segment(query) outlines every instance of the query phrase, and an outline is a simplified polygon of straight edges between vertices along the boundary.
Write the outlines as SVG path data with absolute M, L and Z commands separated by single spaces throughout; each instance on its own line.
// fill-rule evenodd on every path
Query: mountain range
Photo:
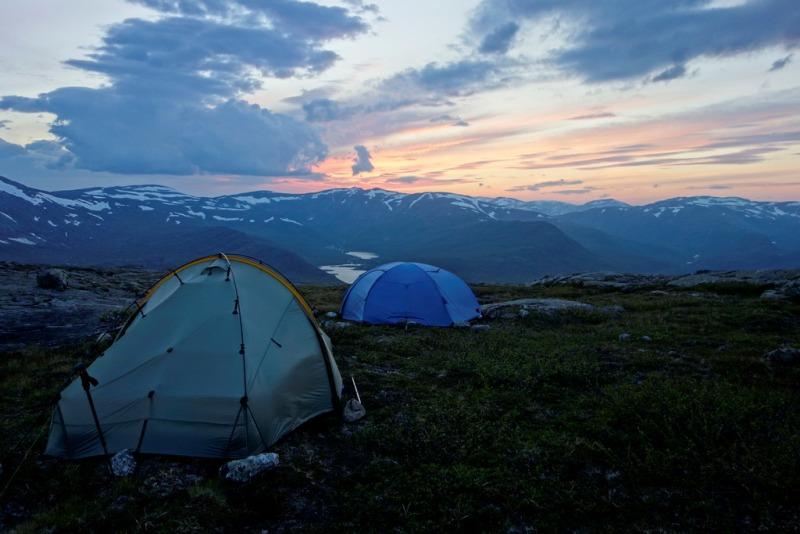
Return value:
M 367 268 L 386 261 L 407 260 L 434 263 L 459 274 L 469 281 L 523 283 L 543 275 L 600 270 L 635 272 L 676 273 L 705 269 L 797 267 L 800 263 L 800 202 L 762 202 L 730 197 L 679 197 L 635 207 L 609 198 L 578 205 L 555 201 L 526 201 L 510 198 L 489 198 L 434 192 L 407 194 L 379 189 L 332 189 L 308 194 L 291 194 L 263 191 L 214 197 L 191 196 L 158 184 L 47 192 L 0 176 L 0 259 L 23 262 L 83 265 L 139 265 L 167 269 L 197 256 L 225 250 L 261 258 L 298 283 L 335 283 L 329 272 Z

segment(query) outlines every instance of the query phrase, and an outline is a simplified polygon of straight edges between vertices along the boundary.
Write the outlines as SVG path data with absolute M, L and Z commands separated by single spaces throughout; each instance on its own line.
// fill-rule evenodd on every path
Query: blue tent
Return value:
M 468 321 L 480 316 L 480 309 L 476 297 L 466 283 L 451 272 L 427 264 L 404 262 L 394 262 L 377 267 L 362 274 L 351 286 L 345 295 L 341 308 L 341 314 L 344 319 L 375 324 L 393 324 L 411 322 L 432 326 L 447 326 Z

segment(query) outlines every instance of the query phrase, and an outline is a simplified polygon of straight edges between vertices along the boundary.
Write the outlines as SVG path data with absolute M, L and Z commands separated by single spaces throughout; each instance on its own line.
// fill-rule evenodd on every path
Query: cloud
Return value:
M 384 181 L 388 183 L 405 184 L 413 184 L 423 179 L 423 178 L 417 176 L 409 175 L 406 176 L 402 176 L 390 178 Z
M 377 15 L 381 12 L 378 5 L 373 3 L 367 3 L 362 0 L 344 0 L 344 3 L 348 4 L 354 8 L 360 13 L 371 13 Z
M 597 188 L 588 186 L 584 187 L 575 189 L 568 189 L 562 190 L 552 191 L 553 194 L 564 195 L 578 195 L 587 193 L 592 192 L 597 190 Z
M 735 188 L 731 185 L 723 184 L 714 184 L 710 185 L 706 185 L 688 186 L 684 189 L 695 190 L 727 190 Z
M 260 88 L 265 77 L 284 78 L 318 73 L 330 67 L 339 56 L 322 45 L 331 39 L 352 37 L 369 29 L 366 23 L 346 9 L 292 0 L 274 0 L 269 2 L 202 0 L 135 0 L 163 14 L 154 20 L 128 19 L 107 29 L 101 45 L 84 59 L 67 61 L 67 65 L 106 76 L 108 82 L 99 88 L 65 87 L 31 98 L 8 96 L 0 98 L 0 109 L 31 113 L 48 112 L 57 116 L 49 129 L 73 156 L 76 168 L 128 174 L 179 174 L 220 173 L 273 176 L 307 174 L 309 166 L 323 159 L 328 151 L 315 130 L 301 121 L 240 100 L 242 95 Z
M 314 41 L 319 41 L 355 35 L 365 32 L 369 27 L 360 17 L 352 15 L 347 9 L 336 6 L 326 6 L 307 1 L 285 0 L 271 0 L 264 2 L 244 0 L 128 0 L 134 3 L 146 6 L 166 14 L 200 18 L 233 21 L 238 25 L 261 27 L 267 22 L 282 33 Z M 363 7 L 360 2 L 350 4 Z
M 583 180 L 567 180 L 561 179 L 559 180 L 545 181 L 527 185 L 515 186 L 506 190 L 510 192 L 533 191 L 539 191 L 542 189 L 555 187 L 579 185 L 583 184 Z
M 0 138 L 0 162 L 3 166 L 3 172 L 14 173 L 22 170 L 24 175 L 32 170 L 37 172 L 51 170 L 59 171 L 69 166 L 74 159 L 74 155 L 64 148 L 57 142 L 44 140 L 30 143 L 26 145 L 20 145 L 8 142 Z
M 769 71 L 772 72 L 780 70 L 790 63 L 793 57 L 793 53 L 788 55 L 775 61 L 774 61 Z
M 506 53 L 509 49 L 519 29 L 519 25 L 514 22 L 509 22 L 498 27 L 483 37 L 478 51 L 485 54 L 492 53 Z
M 452 126 L 467 127 L 470 123 L 459 117 L 447 114 L 436 116 L 430 119 L 430 122 L 435 123 L 439 123 L 446 122 L 451 123 Z
M 611 112 L 598 112 L 596 113 L 584 114 L 576 116 L 571 117 L 567 120 L 590 120 L 604 118 L 611 118 L 616 117 L 616 114 Z
M 443 64 L 432 62 L 419 69 L 413 68 L 401 72 L 381 82 L 381 88 L 387 92 L 394 93 L 410 90 L 422 90 L 430 96 L 444 96 L 451 97 L 469 95 L 477 91 L 502 86 L 504 79 L 504 64 L 499 62 L 469 58 Z
M 435 178 L 439 173 L 431 172 L 433 173 L 425 173 L 429 176 L 406 175 L 386 177 L 386 174 L 378 178 L 383 178 L 383 183 L 390 186 L 395 185 L 399 186 L 404 185 L 412 185 L 416 187 L 435 187 L 462 184 L 468 184 L 476 183 L 476 180 L 463 178 L 453 178 L 439 179 Z
M 555 25 L 564 27 L 565 45 L 549 54 L 548 59 L 554 66 L 591 82 L 631 79 L 657 73 L 653 81 L 664 81 L 684 75 L 686 63 L 700 57 L 718 57 L 738 55 L 777 46 L 791 48 L 800 44 L 800 4 L 795 0 L 749 0 L 721 6 L 706 0 L 622 0 L 611 2 L 592 0 L 545 0 L 536 2 L 516 0 L 483 0 L 473 14 L 469 30 L 471 40 L 482 44 L 505 25 L 513 22 L 533 24 L 551 21 Z
M 356 156 L 354 160 L 354 164 L 352 166 L 352 172 L 353 176 L 357 175 L 363 172 L 370 172 L 375 169 L 371 161 L 371 156 L 367 148 L 362 145 L 357 145 L 353 148 L 356 152 Z
M 684 77 L 686 73 L 686 69 L 684 65 L 675 65 L 671 67 L 666 69 L 652 77 L 652 82 L 665 82 Z
M 376 82 L 373 89 L 348 102 L 324 98 L 313 99 L 302 105 L 306 120 L 312 122 L 325 122 L 351 119 L 358 115 L 393 111 L 413 106 L 438 107 L 451 104 L 450 98 L 469 96 L 478 92 L 503 87 L 514 77 L 513 71 L 518 63 L 506 59 L 492 60 L 467 58 L 447 63 L 429 63 L 420 68 L 410 68 Z

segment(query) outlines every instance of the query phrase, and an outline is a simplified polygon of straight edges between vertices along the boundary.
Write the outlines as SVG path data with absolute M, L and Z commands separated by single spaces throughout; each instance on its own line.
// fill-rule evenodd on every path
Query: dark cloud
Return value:
M 531 23 L 553 20 L 569 28 L 568 45 L 551 53 L 550 60 L 557 66 L 590 82 L 631 79 L 656 73 L 663 80 L 674 79 L 685 73 L 685 63 L 702 56 L 711 57 L 731 56 L 775 46 L 795 47 L 800 43 L 800 3 L 795 0 L 751 0 L 727 6 L 713 6 L 710 0 L 622 0 L 611 2 L 592 0 L 483 0 L 473 15 L 470 31 L 473 40 L 481 44 L 505 24 L 527 21 Z
M 9 120 L 0 120 L 0 129 L 8 129 L 8 124 L 12 122 Z
M 289 0 L 272 0 L 266 1 L 252 0 L 130 0 L 129 1 L 152 8 L 163 13 L 205 19 L 211 18 L 232 21 L 240 25 L 262 28 L 266 22 L 282 33 L 313 41 L 319 41 L 359 34 L 367 30 L 368 26 L 360 17 L 354 16 L 345 8 L 334 6 L 325 6 L 312 2 Z
M 484 54 L 493 53 L 506 53 L 509 49 L 519 29 L 519 25 L 514 22 L 509 22 L 498 27 L 483 37 L 479 47 L 479 51 Z
M 539 191 L 545 188 L 580 185 L 583 184 L 583 180 L 567 180 L 561 179 L 559 180 L 545 181 L 532 184 L 515 186 L 506 190 L 510 192 L 533 191 Z
M 686 73 L 686 69 L 684 65 L 675 65 L 666 69 L 652 77 L 651 82 L 665 82 L 684 77 Z
M 240 100 L 240 95 L 261 87 L 263 77 L 282 78 L 320 72 L 331 66 L 338 56 L 321 45 L 332 38 L 351 37 L 368 29 L 365 22 L 344 8 L 290 0 L 253 1 L 187 0 L 136 0 L 166 15 L 154 20 L 128 19 L 109 28 L 100 46 L 84 59 L 66 61 L 69 66 L 104 75 L 110 82 L 99 88 L 66 87 L 31 98 L 12 96 L 0 97 L 0 109 L 56 115 L 50 130 L 73 156 L 76 168 L 130 174 L 155 173 L 171 174 L 226 173 L 276 176 L 307 172 L 308 166 L 325 157 L 326 148 L 315 131 L 307 124 Z
M 74 156 L 57 142 L 46 140 L 36 141 L 26 145 L 19 145 L 0 139 L 0 160 L 3 166 L 4 172 L 21 170 L 26 173 L 32 170 L 38 171 L 47 170 L 62 170 L 72 163 Z
M 371 156 L 367 148 L 362 145 L 356 145 L 354 148 L 356 154 L 352 168 L 352 172 L 353 176 L 357 175 L 363 172 L 370 172 L 375 169 L 371 161 Z
M 481 90 L 497 87 L 503 84 L 504 71 L 502 63 L 494 61 L 471 59 L 464 59 L 454 62 L 443 64 L 432 62 L 419 69 L 407 69 L 381 82 L 382 89 L 388 92 L 393 92 L 416 89 L 421 90 L 434 97 L 441 96 L 451 97 L 469 95 Z
M 336 101 L 328 98 L 317 98 L 304 103 L 302 105 L 306 120 L 312 122 L 326 122 L 348 118 L 358 111 L 357 109 L 343 106 Z
M 4 159 L 18 156 L 23 155 L 25 151 L 24 147 L 16 144 L 10 143 L 0 138 L 0 159 Z
M 513 76 L 512 71 L 516 63 L 505 59 L 495 60 L 463 59 L 448 63 L 429 63 L 421 68 L 411 68 L 379 81 L 373 90 L 362 95 L 350 102 L 337 101 L 329 98 L 317 98 L 304 103 L 302 107 L 307 121 L 316 122 L 324 122 L 349 119 L 355 116 L 371 113 L 394 111 L 412 106 L 438 107 L 451 104 L 450 98 L 467 96 L 482 91 L 498 88 L 506 85 Z M 458 126 L 466 126 L 465 121 L 456 121 Z
M 793 57 L 793 53 L 786 56 L 773 62 L 773 63 L 769 71 L 772 72 L 780 70 L 790 63 Z

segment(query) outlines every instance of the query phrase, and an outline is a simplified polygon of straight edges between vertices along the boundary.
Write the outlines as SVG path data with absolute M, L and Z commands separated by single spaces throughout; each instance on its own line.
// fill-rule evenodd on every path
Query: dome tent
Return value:
M 247 257 L 219 255 L 192 260 L 163 278 L 148 291 L 111 346 L 89 366 L 86 373 L 63 390 L 52 419 L 46 454 L 69 458 L 81 458 L 129 449 L 137 452 L 219 458 L 240 457 L 260 452 L 308 419 L 338 408 L 342 381 L 330 349 L 330 341 L 319 328 L 308 304 L 290 282 L 269 267 Z
M 347 291 L 341 306 L 341 316 L 345 319 L 374 324 L 395 324 L 412 322 L 430 326 L 450 326 L 468 321 L 480 316 L 480 308 L 476 298 L 467 284 L 451 272 L 424 263 L 396 262 L 379 266 L 360 275 Z

